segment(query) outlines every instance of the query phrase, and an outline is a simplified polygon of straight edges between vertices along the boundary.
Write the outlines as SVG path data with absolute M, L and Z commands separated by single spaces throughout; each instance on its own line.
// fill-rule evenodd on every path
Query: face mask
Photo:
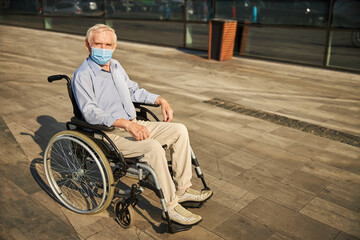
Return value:
M 110 49 L 92 48 L 91 49 L 91 56 L 92 60 L 96 62 L 96 63 L 100 65 L 104 65 L 109 62 L 112 57 L 113 52 L 114 51 Z

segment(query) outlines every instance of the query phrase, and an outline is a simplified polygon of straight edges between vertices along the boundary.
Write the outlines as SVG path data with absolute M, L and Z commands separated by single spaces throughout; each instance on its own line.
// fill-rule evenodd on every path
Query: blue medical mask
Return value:
M 104 65 L 110 61 L 112 57 L 113 51 L 114 50 L 108 49 L 96 48 L 92 47 L 91 50 L 91 56 L 92 60 L 96 62 L 96 63 L 100 65 Z

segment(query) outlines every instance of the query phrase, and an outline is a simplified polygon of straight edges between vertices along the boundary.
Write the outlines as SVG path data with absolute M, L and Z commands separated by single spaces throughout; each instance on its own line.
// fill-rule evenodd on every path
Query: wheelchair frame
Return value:
M 128 173 L 132 173 L 138 176 L 138 184 L 133 184 L 130 190 L 120 190 L 119 194 L 128 196 L 127 198 L 115 201 L 115 211 L 118 223 L 125 228 L 131 227 L 134 221 L 134 208 L 138 202 L 138 196 L 147 188 L 152 190 L 159 197 L 166 219 L 168 232 L 173 233 L 188 230 L 193 226 L 183 225 L 171 221 L 166 206 L 163 193 L 154 170 L 145 163 L 140 161 L 144 155 L 128 158 L 123 156 L 111 139 L 107 136 L 106 131 L 113 131 L 115 127 L 107 127 L 103 125 L 93 125 L 85 122 L 77 105 L 72 89 L 71 79 L 65 75 L 55 75 L 47 77 L 49 82 L 66 79 L 68 92 L 73 107 L 74 117 L 66 123 L 67 130 L 58 133 L 51 138 L 44 154 L 44 164 L 46 177 L 50 187 L 57 198 L 64 206 L 75 212 L 83 214 L 95 214 L 104 210 L 109 206 L 113 199 L 115 187 L 122 177 Z M 145 107 L 158 107 L 157 105 L 138 103 L 134 103 L 137 113 L 137 119 L 149 121 L 148 114 L 158 121 L 157 116 Z M 195 167 L 196 174 L 201 180 L 204 186 L 203 190 L 210 190 L 206 183 L 198 162 L 193 151 L 191 150 L 192 163 Z M 201 207 L 205 202 L 198 203 L 188 202 L 181 204 L 186 207 Z

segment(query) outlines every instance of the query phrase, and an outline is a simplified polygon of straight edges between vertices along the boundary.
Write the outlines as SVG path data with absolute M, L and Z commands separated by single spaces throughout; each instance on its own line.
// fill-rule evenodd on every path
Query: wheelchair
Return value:
M 72 89 L 71 79 L 65 75 L 53 75 L 48 77 L 48 82 L 66 79 L 68 94 L 72 103 L 74 116 L 66 124 L 67 130 L 55 134 L 49 142 L 44 153 L 44 164 L 45 174 L 50 188 L 57 199 L 67 208 L 79 214 L 95 214 L 107 209 L 113 200 L 115 189 L 121 178 L 127 175 L 137 176 L 138 183 L 132 185 L 130 190 L 115 190 L 120 194 L 126 197 L 117 200 L 114 205 L 114 209 L 117 222 L 124 228 L 130 228 L 134 222 L 134 208 L 138 202 L 138 196 L 147 188 L 153 191 L 159 197 L 167 225 L 167 232 L 172 233 L 189 230 L 192 226 L 186 226 L 171 221 L 168 213 L 163 194 L 156 174 L 151 167 L 140 160 L 145 156 L 124 157 L 105 132 L 113 131 L 115 127 L 109 127 L 102 125 L 91 125 L 84 120 L 75 100 Z M 134 103 L 137 114 L 137 119 L 149 121 L 149 117 L 155 121 L 159 121 L 156 115 L 146 107 L 158 107 L 157 105 L 138 103 Z M 192 164 L 199 179 L 200 178 L 204 186 L 203 190 L 210 190 L 206 183 L 198 161 L 191 149 Z M 205 202 L 184 202 L 183 207 L 201 207 Z M 171 173 L 171 161 L 168 167 Z M 165 151 L 167 146 L 163 146 Z

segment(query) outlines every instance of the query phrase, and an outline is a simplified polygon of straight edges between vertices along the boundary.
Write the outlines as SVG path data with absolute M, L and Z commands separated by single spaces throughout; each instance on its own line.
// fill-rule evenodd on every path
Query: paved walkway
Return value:
M 149 190 L 145 191 L 136 210 L 136 225 L 127 230 L 121 228 L 114 220 L 113 207 L 97 215 L 87 216 L 76 214 L 60 206 L 52 197 L 44 177 L 42 156 L 47 143 L 53 134 L 65 129 L 65 123 L 72 115 L 72 107 L 68 99 L 64 82 L 46 83 L 47 76 L 62 73 L 70 76 L 87 55 L 82 37 L 65 34 L 0 25 L 0 162 L 0 206 L 0 239 L 242 239 L 269 239 L 274 240 L 297 239 L 316 239 L 327 240 L 360 239 L 360 149 L 357 143 L 360 137 L 360 75 L 315 68 L 241 58 L 236 58 L 223 62 L 208 60 L 203 52 L 189 51 L 124 42 L 119 42 L 114 57 L 120 61 L 132 79 L 136 81 L 143 87 L 167 98 L 174 108 L 176 121 L 185 123 L 189 130 L 193 147 L 209 185 L 214 191 L 214 196 L 203 208 L 193 210 L 205 219 L 190 231 L 171 235 L 165 232 L 165 226 L 160 217 L 160 205 L 155 195 Z M 201 182 L 194 176 L 194 187 L 201 187 Z M 131 184 L 132 180 L 124 178 L 125 184 Z

